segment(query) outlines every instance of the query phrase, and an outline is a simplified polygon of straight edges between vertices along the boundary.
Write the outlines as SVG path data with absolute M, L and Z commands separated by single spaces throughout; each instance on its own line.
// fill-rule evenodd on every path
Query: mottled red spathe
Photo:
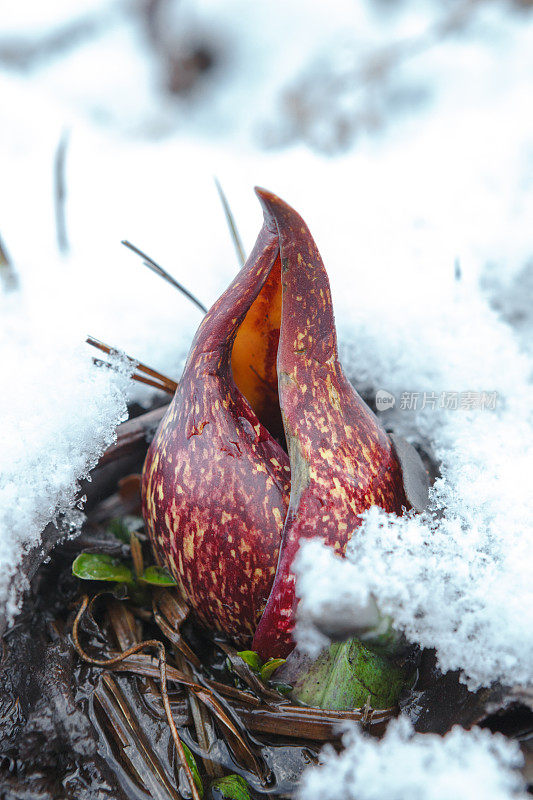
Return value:
M 252 645 L 263 657 L 287 655 L 291 648 L 296 604 L 292 563 L 301 540 L 318 536 L 341 553 L 360 522 L 358 515 L 373 504 L 398 513 L 407 506 L 399 464 L 387 434 L 346 378 L 338 361 L 335 329 L 328 278 L 315 244 L 302 218 L 275 195 L 257 189 L 265 214 L 265 222 L 246 265 L 205 317 L 197 333 L 176 394 L 148 452 L 143 472 L 143 514 L 158 559 L 170 569 L 180 588 L 205 625 L 225 632 L 241 645 Z M 280 409 L 289 458 L 281 445 Z

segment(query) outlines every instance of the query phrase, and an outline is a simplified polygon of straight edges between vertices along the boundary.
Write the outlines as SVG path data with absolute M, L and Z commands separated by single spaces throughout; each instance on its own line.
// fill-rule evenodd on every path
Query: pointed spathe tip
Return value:
M 255 187 L 255 192 L 260 202 L 263 209 L 265 226 L 272 232 L 281 232 L 284 228 L 296 225 L 300 226 L 303 222 L 299 214 L 288 204 L 277 195 L 261 187 Z
M 264 188 L 259 186 L 255 186 L 254 190 L 256 194 L 259 198 L 262 204 L 269 204 L 284 203 L 277 195 L 270 191 Z
M 256 186 L 254 190 L 261 204 L 263 210 L 265 226 L 273 232 L 277 232 L 277 227 L 274 209 L 284 202 L 279 197 L 273 193 L 261 187 Z

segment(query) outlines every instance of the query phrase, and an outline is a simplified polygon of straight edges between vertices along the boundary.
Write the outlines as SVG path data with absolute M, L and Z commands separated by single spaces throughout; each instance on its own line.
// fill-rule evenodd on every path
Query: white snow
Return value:
M 398 518 L 372 509 L 349 546 L 347 564 L 313 542 L 301 556 L 299 592 L 303 595 L 301 636 L 304 647 L 313 648 L 313 620 L 326 627 L 338 600 L 336 624 L 357 627 L 358 608 L 365 609 L 373 596 L 383 614 L 390 614 L 409 639 L 427 647 L 436 647 L 441 669 L 462 669 L 472 688 L 499 680 L 509 685 L 531 683 L 533 656 L 533 592 L 530 557 L 532 536 L 533 502 L 529 479 L 533 453 L 533 433 L 531 417 L 531 387 L 527 380 L 533 369 L 508 327 L 500 322 L 473 291 L 463 290 L 412 304 L 407 314 L 389 309 L 386 330 L 380 326 L 374 310 L 361 314 L 360 329 L 354 328 L 350 364 L 350 373 L 393 393 L 398 400 L 394 409 L 383 413 L 384 422 L 429 445 L 440 463 L 441 474 L 432 491 L 430 507 L 422 514 Z M 495 410 L 461 408 L 461 392 L 473 392 L 474 402 L 481 403 L 481 395 L 497 393 Z M 419 411 L 401 410 L 402 393 L 418 393 Z M 457 392 L 458 409 L 439 409 L 442 393 Z M 323 640 L 315 638 L 314 649 Z M 426 392 L 426 408 L 421 410 Z
M 416 800 L 474 800 L 481 797 L 485 800 L 507 800 L 528 797 L 516 768 L 523 762 L 518 746 L 501 736 L 477 729 L 468 732 L 457 726 L 445 736 L 415 733 L 407 719 L 401 718 L 390 723 L 383 739 L 378 740 L 364 734 L 354 725 L 343 736 L 344 751 L 338 756 L 330 745 L 323 749 L 320 759 L 320 766 L 305 771 L 299 791 L 299 797 L 308 800 Z
M 129 370 L 117 363 L 118 372 L 94 367 L 88 347 L 63 341 L 44 325 L 35 331 L 18 296 L 1 298 L 0 306 L 3 326 L 0 335 L 4 375 L 0 404 L 1 429 L 0 434 L 0 571 L 0 605 L 9 623 L 14 618 L 25 582 L 18 568 L 22 554 L 38 542 L 41 531 L 61 514 L 68 514 L 63 527 L 73 532 L 80 523 L 80 515 L 71 513 L 75 501 L 80 479 L 87 476 L 103 451 L 114 439 L 115 426 L 127 417 L 124 392 L 129 382 Z
M 7 33 L 31 41 L 69 24 L 92 11 L 106 21 L 74 46 L 21 70 L 0 65 L 3 122 L 0 131 L 0 232 L 19 274 L 21 290 L 1 301 L 7 386 L 2 395 L 6 444 L 0 490 L 7 533 L 0 538 L 3 577 L 14 571 L 22 550 L 56 512 L 72 503 L 76 484 L 106 445 L 125 408 L 115 377 L 93 368 L 82 341 L 89 332 L 176 378 L 199 319 L 198 311 L 150 273 L 118 243 L 125 237 L 151 254 L 209 306 L 238 268 L 211 177 L 216 174 L 227 192 L 247 249 L 260 227 L 260 212 L 250 188 L 257 183 L 277 192 L 301 212 L 316 237 L 331 278 L 344 363 L 358 388 L 392 391 L 398 403 L 383 419 L 409 438 L 432 448 L 443 467 L 429 511 L 417 519 L 390 520 L 372 512 L 354 543 L 341 581 L 325 553 L 315 560 L 331 569 L 331 589 L 303 591 L 311 619 L 320 616 L 328 599 L 348 604 L 372 595 L 414 642 L 437 648 L 442 668 L 461 668 L 472 684 L 531 682 L 532 627 L 528 564 L 532 513 L 528 482 L 531 460 L 531 364 L 527 339 L 532 317 L 522 278 L 531 260 L 530 222 L 533 214 L 533 125 L 530 97 L 532 15 L 503 2 L 469 4 L 469 25 L 403 57 L 377 82 L 344 81 L 344 76 L 366 69 L 374 53 L 389 53 L 391 44 L 423 40 L 459 4 L 416 1 L 396 5 L 339 1 L 321 5 L 309 0 L 252 4 L 237 0 L 177 3 L 162 25 L 168 36 L 219 40 L 225 55 L 190 98 L 164 96 L 161 58 L 153 53 L 135 5 L 111 3 L 25 3 L 26 24 L 18 3 Z M 402 393 L 498 392 L 496 410 L 399 409 Z M 57 256 L 53 212 L 53 155 L 63 129 L 71 131 L 66 161 L 68 257 Z M 345 118 L 352 133 L 342 154 L 331 148 Z M 287 99 L 296 86 L 305 114 L 296 118 Z M 263 149 L 265 143 L 292 143 L 286 150 Z M 129 395 L 144 402 L 151 393 L 134 388 Z M 414 107 L 404 102 L 410 93 L 421 98 Z M 307 80 L 320 74 L 325 84 Z M 462 280 L 453 277 L 459 262 Z

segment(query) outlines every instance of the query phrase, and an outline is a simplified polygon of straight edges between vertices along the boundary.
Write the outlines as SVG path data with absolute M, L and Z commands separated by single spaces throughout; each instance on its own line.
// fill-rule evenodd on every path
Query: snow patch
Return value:
M 356 629 L 359 610 L 375 598 L 382 613 L 391 616 L 408 638 L 424 647 L 436 648 L 442 670 L 462 669 L 471 689 L 498 680 L 510 685 L 533 682 L 533 586 L 530 575 L 533 509 L 533 497 L 529 487 L 530 466 L 533 461 L 533 430 L 530 377 L 533 367 L 510 328 L 499 320 L 475 286 L 443 286 L 437 298 L 434 289 L 422 281 L 415 287 L 408 309 L 400 304 L 358 304 L 356 318 L 343 325 L 347 371 L 360 387 L 388 390 L 395 398 L 395 406 L 381 414 L 382 423 L 433 451 L 441 473 L 431 490 L 429 507 L 420 516 L 411 513 L 399 518 L 373 507 L 364 516 L 364 521 L 349 544 L 346 563 L 314 545 L 307 545 L 297 564 L 302 601 L 299 631 L 303 646 L 315 651 L 321 640 L 316 629 L 326 630 L 335 602 L 340 606 L 336 626 Z M 393 287 L 401 301 L 401 286 Z
M 320 758 L 320 765 L 309 769 L 304 773 L 298 796 L 307 800 L 402 800 L 409 797 L 419 800 L 471 800 L 480 796 L 487 800 L 507 800 L 527 797 L 523 783 L 516 769 L 523 762 L 518 746 L 501 736 L 475 728 L 470 732 L 456 726 L 445 737 L 429 734 L 416 734 L 406 717 L 390 722 L 385 735 L 380 741 L 365 735 L 354 725 L 345 732 L 343 738 L 344 750 L 338 755 L 331 745 L 323 749 Z
M 81 479 L 86 478 L 102 453 L 113 441 L 117 424 L 127 418 L 125 395 L 131 369 L 116 358 L 116 371 L 94 366 L 88 346 L 64 342 L 54 326 L 33 331 L 30 317 L 26 315 L 17 292 L 0 297 L 0 306 L 3 324 L 0 339 L 5 380 L 0 395 L 0 475 L 0 608 L 4 609 L 9 623 L 17 612 L 19 594 L 24 585 L 23 574 L 17 574 L 24 552 L 39 543 L 42 530 L 61 514 L 67 514 L 67 522 L 73 530 L 79 526 L 79 514 L 73 508 Z M 61 310 L 49 308 L 50 315 Z

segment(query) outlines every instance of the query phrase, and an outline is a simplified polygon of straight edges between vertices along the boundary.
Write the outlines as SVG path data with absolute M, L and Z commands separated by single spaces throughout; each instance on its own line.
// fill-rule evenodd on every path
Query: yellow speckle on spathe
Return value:
M 184 553 L 187 559 L 192 560 L 194 557 L 194 534 L 190 533 L 184 537 L 183 542 L 183 547 Z
M 333 384 L 331 379 L 331 375 L 329 373 L 326 377 L 326 385 L 329 397 L 331 404 L 335 410 L 339 411 L 341 407 L 340 398 L 339 394 L 336 388 Z
M 222 511 L 221 518 L 221 523 L 224 524 L 232 520 L 232 515 L 226 512 L 227 511 Z
M 272 510 L 275 521 L 278 526 L 281 526 L 283 522 L 282 516 L 278 507 L 274 507 Z
M 318 451 L 322 459 L 331 465 L 335 464 L 335 459 L 332 449 L 324 448 L 320 447 Z
M 342 491 L 342 486 L 339 480 L 336 476 L 335 477 L 334 475 L 333 480 L 334 489 L 337 494 L 340 494 Z

